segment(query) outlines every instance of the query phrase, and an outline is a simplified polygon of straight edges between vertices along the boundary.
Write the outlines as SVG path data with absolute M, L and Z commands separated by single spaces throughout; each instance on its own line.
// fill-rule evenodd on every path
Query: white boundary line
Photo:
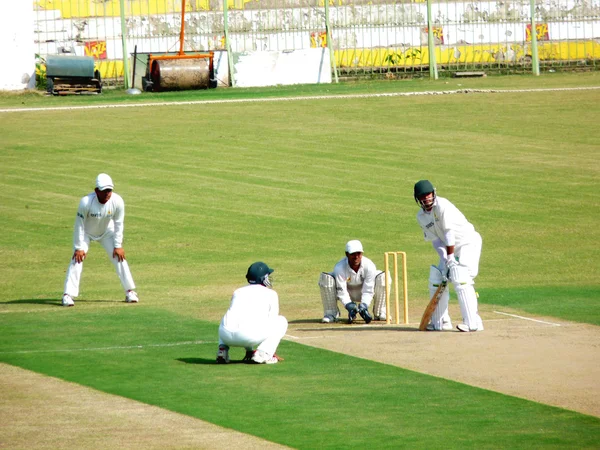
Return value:
M 494 313 L 509 316 L 520 319 L 525 320 L 546 324 L 553 326 L 561 326 L 561 324 L 550 322 L 535 319 L 507 313 L 498 311 L 493 311 Z
M 0 354 L 19 354 L 42 353 L 67 352 L 103 351 L 109 350 L 138 349 L 157 347 L 170 347 L 184 345 L 213 344 L 218 344 L 218 341 L 184 341 L 184 342 L 156 344 L 151 344 L 128 346 L 118 346 L 106 347 L 88 348 L 66 349 L 33 350 L 9 351 L 2 351 Z
M 96 105 L 49 107 L 40 107 L 5 109 L 0 109 L 0 113 L 31 112 L 62 111 L 96 109 L 149 107 L 168 106 L 195 105 L 238 103 L 276 102 L 293 101 L 367 98 L 392 97 L 408 97 L 413 96 L 436 95 L 468 94 L 477 93 L 513 93 L 536 92 L 574 91 L 591 90 L 599 90 L 600 86 L 591 86 L 589 87 L 552 88 L 517 89 L 467 89 L 436 91 L 408 92 L 404 92 L 369 94 L 353 94 L 302 96 L 296 97 L 281 97 L 246 99 L 231 99 L 163 102 L 133 103 L 108 104 Z

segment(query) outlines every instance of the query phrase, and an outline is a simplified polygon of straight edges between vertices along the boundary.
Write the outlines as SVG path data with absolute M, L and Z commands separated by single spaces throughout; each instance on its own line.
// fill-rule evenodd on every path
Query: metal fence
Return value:
M 510 73 L 531 70 L 533 52 L 536 42 L 541 70 L 563 68 L 598 69 L 600 58 L 600 0 L 522 0 L 409 2 L 388 0 L 333 0 L 326 4 L 321 0 L 185 0 L 184 50 L 190 52 L 228 49 L 232 52 L 278 51 L 282 52 L 328 46 L 332 52 L 332 71 L 341 76 L 412 76 L 429 72 L 432 51 L 440 74 L 473 70 Z M 173 52 L 179 48 L 181 34 L 182 0 L 38 0 L 34 2 L 35 16 L 36 48 L 41 60 L 51 54 L 92 55 L 104 79 L 122 80 L 124 75 L 123 52 L 131 54 L 134 47 L 140 54 Z

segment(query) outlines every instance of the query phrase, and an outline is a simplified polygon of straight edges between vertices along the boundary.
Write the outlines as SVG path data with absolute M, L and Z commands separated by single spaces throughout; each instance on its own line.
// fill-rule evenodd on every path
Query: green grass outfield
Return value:
M 261 259 L 273 266 L 283 314 L 291 321 L 320 320 L 321 308 L 317 282 L 319 271 L 332 269 L 348 239 L 362 239 L 366 254 L 381 267 L 384 250 L 405 250 L 408 254 L 410 309 L 413 322 L 427 302 L 428 265 L 436 260 L 416 225 L 412 185 L 426 177 L 470 219 L 485 239 L 478 286 L 480 302 L 534 314 L 600 325 L 600 284 L 598 277 L 600 158 L 600 90 L 557 91 L 367 98 L 308 99 L 285 102 L 236 103 L 0 113 L 0 271 L 3 280 L 0 295 L 0 361 L 5 362 L 190 415 L 297 448 L 429 448 L 444 438 L 452 448 L 595 448 L 600 439 L 599 419 L 351 357 L 283 341 L 286 363 L 270 367 L 214 366 L 217 324 L 250 263 Z M 114 90 L 97 97 L 46 98 L 34 95 L 1 94 L 0 108 L 82 105 L 102 103 L 186 101 L 466 89 L 501 89 L 600 86 L 600 75 L 593 73 L 463 80 L 357 83 L 328 86 L 171 93 L 131 97 Z M 58 308 L 66 267 L 71 254 L 73 220 L 80 197 L 91 191 L 97 172 L 109 172 L 127 205 L 124 246 L 143 302 L 125 306 L 117 279 L 100 246 L 93 246 L 84 267 L 81 296 L 73 309 Z M 366 422 L 367 434 L 356 427 Z

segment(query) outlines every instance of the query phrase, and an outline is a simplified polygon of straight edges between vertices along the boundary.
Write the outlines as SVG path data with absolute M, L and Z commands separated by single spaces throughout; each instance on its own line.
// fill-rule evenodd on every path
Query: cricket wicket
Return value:
M 391 255 L 393 264 L 393 271 L 395 302 L 395 323 L 400 324 L 399 284 L 398 267 L 398 256 L 401 255 L 402 265 L 403 294 L 404 308 L 404 324 L 408 324 L 408 306 L 407 275 L 406 252 L 397 251 L 395 252 L 384 252 L 384 268 L 386 281 L 385 286 L 386 314 L 386 324 L 391 324 L 390 315 L 390 308 L 391 288 L 392 290 L 389 268 L 389 261 Z

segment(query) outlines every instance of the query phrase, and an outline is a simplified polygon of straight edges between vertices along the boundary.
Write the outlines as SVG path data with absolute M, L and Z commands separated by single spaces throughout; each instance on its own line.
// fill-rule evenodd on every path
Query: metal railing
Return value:
M 186 0 L 185 5 L 185 51 L 212 51 L 230 48 L 232 52 L 289 51 L 318 47 L 329 47 L 332 52 L 332 71 L 341 76 L 384 76 L 389 78 L 431 74 L 430 66 L 440 74 L 478 70 L 496 73 L 532 72 L 538 52 L 540 69 L 598 69 L 600 58 L 600 0 L 527 0 L 406 2 L 385 0 L 337 0 L 324 4 L 322 0 Z M 42 60 L 47 54 L 93 55 L 104 79 L 124 80 L 121 16 L 125 19 L 126 47 L 130 51 L 135 47 L 140 54 L 173 52 L 178 49 L 181 24 L 181 0 L 36 0 L 35 5 L 36 50 Z M 433 57 L 437 66 L 430 65 Z

